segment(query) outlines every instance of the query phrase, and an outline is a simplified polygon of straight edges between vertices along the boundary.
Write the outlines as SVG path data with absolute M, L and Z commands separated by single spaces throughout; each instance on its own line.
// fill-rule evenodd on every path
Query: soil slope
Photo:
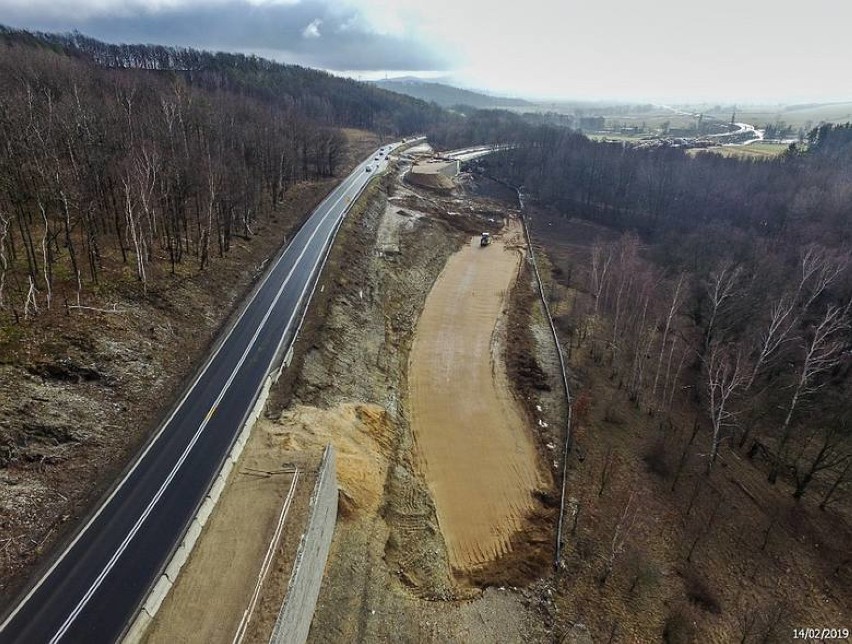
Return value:
M 511 549 L 511 536 L 520 530 L 524 516 L 533 509 L 532 493 L 540 483 L 536 465 L 536 452 L 523 417 L 508 386 L 501 357 L 496 353 L 495 331 L 506 303 L 506 294 L 517 274 L 521 256 L 500 239 L 490 247 L 480 248 L 476 236 L 464 249 L 452 256 L 431 291 L 416 329 L 409 363 L 409 392 L 410 420 L 415 439 L 417 460 L 434 498 L 439 523 L 447 545 L 450 564 L 455 570 L 472 570 L 498 558 Z M 519 226 L 513 223 L 506 237 L 516 238 Z

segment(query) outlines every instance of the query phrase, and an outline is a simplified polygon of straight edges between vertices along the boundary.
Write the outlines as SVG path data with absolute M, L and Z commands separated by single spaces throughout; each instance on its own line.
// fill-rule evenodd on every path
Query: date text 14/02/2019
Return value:
M 793 628 L 793 639 L 821 640 L 842 639 L 848 639 L 850 634 L 850 628 Z

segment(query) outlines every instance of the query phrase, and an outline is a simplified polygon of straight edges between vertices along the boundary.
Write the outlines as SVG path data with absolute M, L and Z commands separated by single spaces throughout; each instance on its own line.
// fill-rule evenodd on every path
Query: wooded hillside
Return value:
M 692 158 L 679 149 L 645 149 L 593 141 L 566 129 L 520 125 L 509 149 L 481 160 L 481 169 L 523 189 L 529 198 L 566 216 L 582 218 L 624 233 L 622 239 L 593 246 L 588 265 L 580 268 L 594 302 L 593 316 L 602 316 L 610 326 L 609 342 L 599 350 L 621 369 L 632 400 L 654 411 L 671 406 L 672 389 L 685 387 L 704 408 L 711 437 L 707 455 L 711 468 L 725 442 L 769 459 L 768 476 L 773 483 L 780 475 L 789 480 L 798 498 L 817 477 L 827 482 L 849 476 L 852 368 L 848 350 L 852 342 L 852 250 L 852 126 L 823 126 L 811 132 L 806 150 L 793 147 L 777 161 L 751 162 L 705 154 Z M 574 325 L 586 324 L 579 313 Z
M 506 113 L 484 113 L 436 128 L 448 148 L 490 139 L 510 146 L 475 163 L 480 172 L 521 188 L 534 241 L 546 251 L 554 281 L 544 286 L 571 369 L 573 449 L 569 455 L 565 569 L 560 585 L 560 616 L 568 626 L 585 623 L 596 640 L 788 642 L 791 628 L 807 622 L 835 622 L 848 612 L 852 581 L 848 556 L 852 505 L 852 126 L 823 126 L 811 132 L 805 148 L 793 147 L 775 161 L 750 162 L 704 153 L 692 158 L 676 147 L 648 149 L 592 141 L 565 128 L 533 126 Z
M 434 107 L 362 84 L 315 71 L 244 56 L 164 47 L 109 45 L 77 35 L 32 34 L 4 29 L 0 32 L 0 129 L 4 146 L 0 155 L 0 311 L 15 322 L 60 303 L 78 303 L 108 275 L 121 276 L 130 271 L 144 290 L 158 270 L 189 264 L 204 270 L 214 259 L 227 253 L 235 236 L 249 237 L 258 218 L 269 217 L 288 189 L 298 182 L 337 175 L 346 146 L 339 126 L 374 128 L 387 135 L 413 131 L 441 113 Z

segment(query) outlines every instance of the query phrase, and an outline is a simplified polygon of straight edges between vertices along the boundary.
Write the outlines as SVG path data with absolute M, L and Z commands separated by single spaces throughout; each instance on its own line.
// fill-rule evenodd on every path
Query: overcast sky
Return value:
M 852 4 L 846 0 L 715 0 L 709 3 L 690 0 L 89 0 L 0 0 L 0 22 L 14 27 L 52 31 L 76 30 L 110 42 L 145 42 L 254 53 L 279 60 L 371 78 L 404 74 L 451 75 L 463 84 L 509 95 L 543 98 L 742 102 L 852 100 L 849 70 L 852 63 Z

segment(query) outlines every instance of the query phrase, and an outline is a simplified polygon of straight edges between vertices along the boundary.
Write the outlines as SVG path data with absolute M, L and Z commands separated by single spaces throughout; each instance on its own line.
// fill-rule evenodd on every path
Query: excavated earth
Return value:
M 417 325 L 409 361 L 409 396 L 410 422 L 416 446 L 416 460 L 435 501 L 439 524 L 446 543 L 451 567 L 460 571 L 475 570 L 510 552 L 512 536 L 522 529 L 525 517 L 536 508 L 533 493 L 544 484 L 537 468 L 537 457 L 527 425 L 507 380 L 501 352 L 503 341 L 497 325 L 507 304 L 507 291 L 515 279 L 522 256 L 513 247 L 522 233 L 516 220 L 510 221 L 501 237 L 488 247 L 480 247 L 476 237 L 451 257 L 430 292 Z
M 553 607 L 547 578 L 552 564 L 555 523 L 554 482 L 557 478 L 552 431 L 560 416 L 559 396 L 548 386 L 539 397 L 517 396 L 505 366 L 507 343 L 515 339 L 510 314 L 516 282 L 529 291 L 529 274 L 521 266 L 519 226 L 504 202 L 475 196 L 462 185 L 449 195 L 416 190 L 389 178 L 373 193 L 366 208 L 350 217 L 342 230 L 312 317 L 295 351 L 300 375 L 278 387 L 260 428 L 301 449 L 314 449 L 329 441 L 338 447 L 340 514 L 309 641 L 482 642 L 552 641 Z M 482 229 L 491 231 L 497 241 L 486 250 L 470 244 Z M 544 349 L 542 363 L 557 359 Z

